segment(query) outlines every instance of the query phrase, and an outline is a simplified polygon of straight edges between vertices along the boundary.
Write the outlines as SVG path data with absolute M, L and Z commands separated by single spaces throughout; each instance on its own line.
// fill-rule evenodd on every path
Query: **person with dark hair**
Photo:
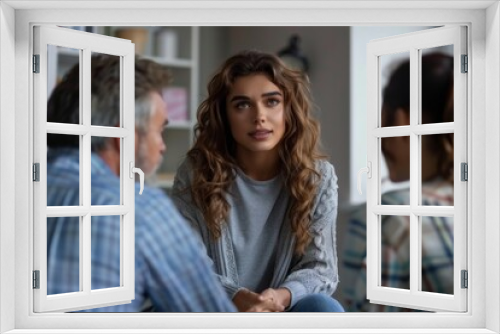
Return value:
M 142 196 L 135 195 L 135 298 L 128 304 L 84 310 L 90 312 L 135 312 L 145 310 L 163 312 L 198 312 L 235 311 L 234 306 L 226 296 L 215 275 L 211 274 L 211 267 L 194 235 L 169 199 L 160 189 L 145 186 Z M 160 94 L 170 80 L 170 73 L 165 67 L 150 60 L 135 58 L 135 146 L 136 165 L 147 175 L 153 174 L 161 162 L 166 149 L 162 134 L 168 121 L 164 102 Z M 59 217 L 49 219 L 47 223 L 48 246 L 47 251 L 48 284 L 47 291 L 49 295 L 79 291 L 79 217 Z M 47 206 L 78 206 L 80 202 L 79 136 L 48 134 Z M 95 290 L 120 286 L 120 216 L 91 216 L 91 289 Z M 91 57 L 91 124 L 111 127 L 120 125 L 120 57 L 102 55 Z M 92 137 L 91 146 L 91 205 L 118 205 L 120 201 L 120 138 Z M 56 87 L 48 102 L 47 122 L 79 124 L 79 66 L 75 65 Z M 136 195 L 140 187 L 136 183 Z
M 173 190 L 174 203 L 198 233 L 223 287 L 239 311 L 264 312 L 290 311 L 295 312 L 340 312 L 344 309 L 331 295 L 336 290 L 338 279 L 335 233 L 337 209 L 337 178 L 333 166 L 318 152 L 319 125 L 312 115 L 312 106 L 308 80 L 302 73 L 287 68 L 276 56 L 255 51 L 244 51 L 226 60 L 208 84 L 208 96 L 198 108 L 195 143 L 177 172 Z
M 453 294 L 453 219 L 448 217 L 433 217 L 421 216 L 422 236 L 421 252 L 422 256 L 422 291 L 446 294 Z M 371 304 L 366 298 L 366 205 L 362 205 L 351 214 L 347 231 L 343 256 L 344 273 L 346 280 L 342 290 L 347 311 L 410 311 L 399 307 Z M 422 205 L 441 206 L 453 206 L 453 134 L 423 135 L 421 141 L 422 166 L 421 171 L 422 192 L 421 197 Z M 430 53 L 422 57 L 421 86 L 422 91 L 421 124 L 448 122 L 453 122 L 453 57 L 440 53 Z M 381 221 L 382 258 L 381 271 L 381 286 L 404 289 L 409 289 L 410 279 L 410 260 L 409 255 L 410 233 L 409 216 L 382 216 Z M 410 125 L 410 64 L 407 59 L 393 71 L 383 92 L 382 115 L 382 127 Z M 387 165 L 390 180 L 396 183 L 410 180 L 410 140 L 408 136 L 383 138 L 381 144 L 382 151 Z M 409 188 L 404 188 L 382 193 L 381 205 L 409 205 Z

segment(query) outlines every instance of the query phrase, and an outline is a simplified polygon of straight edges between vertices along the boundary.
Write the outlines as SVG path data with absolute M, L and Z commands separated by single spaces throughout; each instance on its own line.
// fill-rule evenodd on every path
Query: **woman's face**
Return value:
M 236 142 L 238 154 L 253 154 L 261 152 L 265 152 L 272 153 L 277 155 L 280 142 L 284 135 L 285 131 L 285 116 L 283 92 L 263 74 L 256 74 L 237 78 L 231 88 L 226 101 L 227 111 L 227 115 L 232 135 Z

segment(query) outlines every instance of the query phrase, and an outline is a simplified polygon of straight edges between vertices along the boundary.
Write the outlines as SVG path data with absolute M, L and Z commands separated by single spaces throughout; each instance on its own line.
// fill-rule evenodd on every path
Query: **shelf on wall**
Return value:
M 191 68 L 193 65 L 193 61 L 189 59 L 179 59 L 181 58 L 174 59 L 170 59 L 159 57 L 147 56 L 143 56 L 143 57 L 154 61 L 163 65 L 181 68 Z

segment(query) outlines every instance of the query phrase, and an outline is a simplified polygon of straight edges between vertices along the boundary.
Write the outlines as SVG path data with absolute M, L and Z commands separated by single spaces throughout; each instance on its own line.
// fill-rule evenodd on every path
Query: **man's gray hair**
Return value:
M 110 110 L 119 110 L 119 106 L 108 108 L 113 102 L 113 96 L 101 96 L 104 98 L 99 100 L 99 96 L 93 95 L 92 98 L 92 108 L 91 125 L 107 126 L 115 126 L 120 124 L 120 113 L 108 112 Z M 135 127 L 139 134 L 143 135 L 147 133 L 149 129 L 149 121 L 153 111 L 153 107 L 151 99 L 148 95 L 135 100 Z M 104 150 L 109 142 L 109 138 L 105 137 L 99 137 L 93 136 L 91 140 L 91 147 L 92 151 L 97 152 Z
M 100 55 L 91 57 L 91 91 L 92 95 L 91 106 L 91 125 L 113 127 L 120 125 L 120 78 L 121 72 L 119 56 Z M 171 76 L 169 70 L 164 66 L 153 61 L 136 57 L 135 62 L 135 114 L 136 128 L 141 135 L 147 132 L 149 122 L 153 109 L 151 94 L 155 92 L 161 94 L 163 89 L 171 82 Z M 79 73 L 79 65 L 77 64 L 67 73 L 61 82 L 57 85 L 48 102 L 47 115 L 47 122 L 79 124 L 79 86 L 80 82 Z M 63 147 L 79 147 L 79 137 L 53 134 L 47 134 L 47 145 L 52 148 Z M 110 138 L 102 137 L 92 137 L 92 151 L 100 151 L 107 148 Z

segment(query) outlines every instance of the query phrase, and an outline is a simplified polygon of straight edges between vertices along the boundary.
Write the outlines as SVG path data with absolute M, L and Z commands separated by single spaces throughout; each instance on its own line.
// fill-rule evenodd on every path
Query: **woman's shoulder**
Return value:
M 333 165 L 326 160 L 316 160 L 316 170 L 319 174 L 320 178 L 316 194 L 315 204 L 313 210 L 313 219 L 314 221 L 311 227 L 314 230 L 321 230 L 330 220 L 321 219 L 329 216 L 334 213 L 337 206 L 337 177 Z
M 190 157 L 186 157 L 178 166 L 176 171 L 175 178 L 176 181 L 181 181 L 184 183 L 190 183 L 192 178 L 193 169 L 193 165 L 189 158 Z
M 185 157 L 179 164 L 177 168 L 177 172 L 188 172 L 192 171 L 193 167 L 193 164 L 189 157 Z
M 338 179 L 334 167 L 328 160 L 324 159 L 317 159 L 315 162 L 315 168 L 318 173 L 320 177 L 319 184 L 320 182 L 320 188 L 327 186 L 332 186 L 335 188 L 339 188 L 337 183 Z

